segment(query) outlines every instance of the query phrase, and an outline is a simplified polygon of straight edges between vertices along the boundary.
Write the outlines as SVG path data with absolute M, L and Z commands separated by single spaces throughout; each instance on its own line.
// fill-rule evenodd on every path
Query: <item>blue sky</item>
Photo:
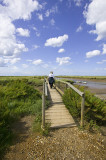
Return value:
M 98 75 L 102 75 L 106 76 L 106 0 L 17 0 L 0 0 L 0 76 L 5 75 L 9 76 L 14 75 L 14 76 L 19 75 L 48 75 L 50 71 L 54 71 L 54 75 L 91 75 L 93 76 Z

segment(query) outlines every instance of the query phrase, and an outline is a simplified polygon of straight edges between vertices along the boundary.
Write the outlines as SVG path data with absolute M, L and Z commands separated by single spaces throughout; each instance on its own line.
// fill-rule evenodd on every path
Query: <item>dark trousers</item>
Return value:
M 51 89 L 53 87 L 53 83 L 49 83 Z
M 53 87 L 54 79 L 53 77 L 49 77 L 49 83 L 51 89 Z

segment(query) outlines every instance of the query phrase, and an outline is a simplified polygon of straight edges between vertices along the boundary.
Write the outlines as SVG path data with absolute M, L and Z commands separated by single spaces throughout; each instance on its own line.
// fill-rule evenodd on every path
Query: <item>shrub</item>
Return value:
M 3 151 L 7 148 L 10 143 L 13 136 L 13 134 L 11 128 L 11 124 L 16 120 L 20 118 L 20 117 L 24 115 L 33 114 L 37 117 L 39 116 L 41 119 L 41 107 L 42 105 L 41 94 L 38 90 L 34 89 L 34 86 L 28 84 L 28 80 L 26 79 L 23 79 L 19 80 L 14 80 L 0 81 L 0 143 L 0 155 L 2 155 Z
M 92 123 L 90 122 L 95 122 L 96 124 L 101 125 L 105 124 L 106 120 L 106 105 L 105 101 L 103 101 L 96 97 L 88 91 L 85 91 L 85 117 L 84 117 L 86 121 Z M 66 106 L 69 110 L 69 111 L 72 115 L 73 117 L 80 118 L 81 108 L 81 97 L 71 89 L 67 89 L 64 93 L 63 97 L 63 101 Z M 79 87 L 77 88 L 81 90 L 82 91 L 84 91 L 84 88 L 83 87 Z M 90 126 L 92 126 L 91 124 Z
M 72 114 L 73 117 L 79 117 L 80 115 L 81 101 L 80 96 L 71 89 L 66 89 L 68 90 L 65 90 L 63 97 L 63 101 L 66 106 L 71 114 Z
M 106 120 L 105 116 L 106 114 L 106 110 L 105 112 L 106 106 L 105 101 L 103 101 L 96 97 L 88 91 L 86 91 L 85 94 L 85 117 L 88 122 L 91 120 L 95 121 L 96 123 L 100 125 L 104 124 Z

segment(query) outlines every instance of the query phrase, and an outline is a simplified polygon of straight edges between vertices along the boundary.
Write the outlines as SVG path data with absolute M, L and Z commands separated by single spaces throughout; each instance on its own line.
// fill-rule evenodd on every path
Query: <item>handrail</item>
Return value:
M 85 98 L 85 94 L 86 93 L 82 92 L 75 87 L 71 84 L 70 83 L 59 80 L 56 81 L 63 83 L 64 83 L 74 90 L 76 92 L 82 97 L 81 108 L 81 124 L 80 124 L 82 128 L 84 125 L 84 108 Z M 67 89 L 67 86 L 66 87 Z M 58 90 L 59 92 L 59 89 Z
M 57 81 L 59 81 L 66 84 L 76 92 L 82 97 L 84 94 L 84 92 L 82 92 L 75 87 L 71 84 L 70 83 L 59 80 Z
M 44 77 L 43 86 L 43 95 L 44 93 L 47 97 L 48 93 L 48 89 L 46 88 L 48 88 L 47 83 L 46 77 L 45 79 Z
M 44 78 L 43 84 L 43 88 L 42 101 L 42 126 L 41 126 L 43 130 L 45 127 L 45 98 L 48 94 L 47 83 L 46 79 Z

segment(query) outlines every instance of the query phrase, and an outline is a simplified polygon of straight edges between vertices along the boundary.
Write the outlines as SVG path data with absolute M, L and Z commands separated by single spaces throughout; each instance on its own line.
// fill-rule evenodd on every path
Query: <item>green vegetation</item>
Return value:
M 56 76 L 59 78 L 72 78 L 85 79 L 95 79 L 100 80 L 98 79 L 102 80 L 100 79 L 105 80 L 106 80 L 106 76 Z
M 85 124 L 87 125 L 88 129 L 89 129 L 97 125 L 104 125 L 106 121 L 106 102 L 101 100 L 100 99 L 96 97 L 88 91 L 85 91 Z M 79 121 L 81 114 L 80 116 L 81 110 L 81 98 L 76 92 L 71 89 L 66 89 L 68 90 L 65 90 L 63 97 L 63 101 L 66 106 L 71 114 L 72 114 L 73 117 L 78 119 L 78 121 Z M 79 90 L 84 91 L 84 87 L 80 87 L 80 85 L 78 88 Z
M 11 127 L 12 123 L 16 121 L 23 116 L 28 115 L 35 115 L 35 121 L 37 125 L 41 126 L 41 114 L 42 108 L 41 110 L 42 103 L 41 94 L 36 88 L 37 85 L 37 88 L 43 84 L 42 77 L 39 77 L 39 79 L 36 77 L 0 77 L 0 155 L 2 155 L 5 150 L 11 143 L 13 136 L 12 128 Z
M 76 117 L 80 117 L 81 102 L 81 100 L 80 96 L 71 89 L 66 89 L 68 90 L 65 90 L 63 97 L 63 101 L 66 106 L 73 117 L 78 118 Z
M 74 82 L 74 81 L 66 79 L 61 79 L 61 81 L 67 82 L 71 84 L 75 83 Z

